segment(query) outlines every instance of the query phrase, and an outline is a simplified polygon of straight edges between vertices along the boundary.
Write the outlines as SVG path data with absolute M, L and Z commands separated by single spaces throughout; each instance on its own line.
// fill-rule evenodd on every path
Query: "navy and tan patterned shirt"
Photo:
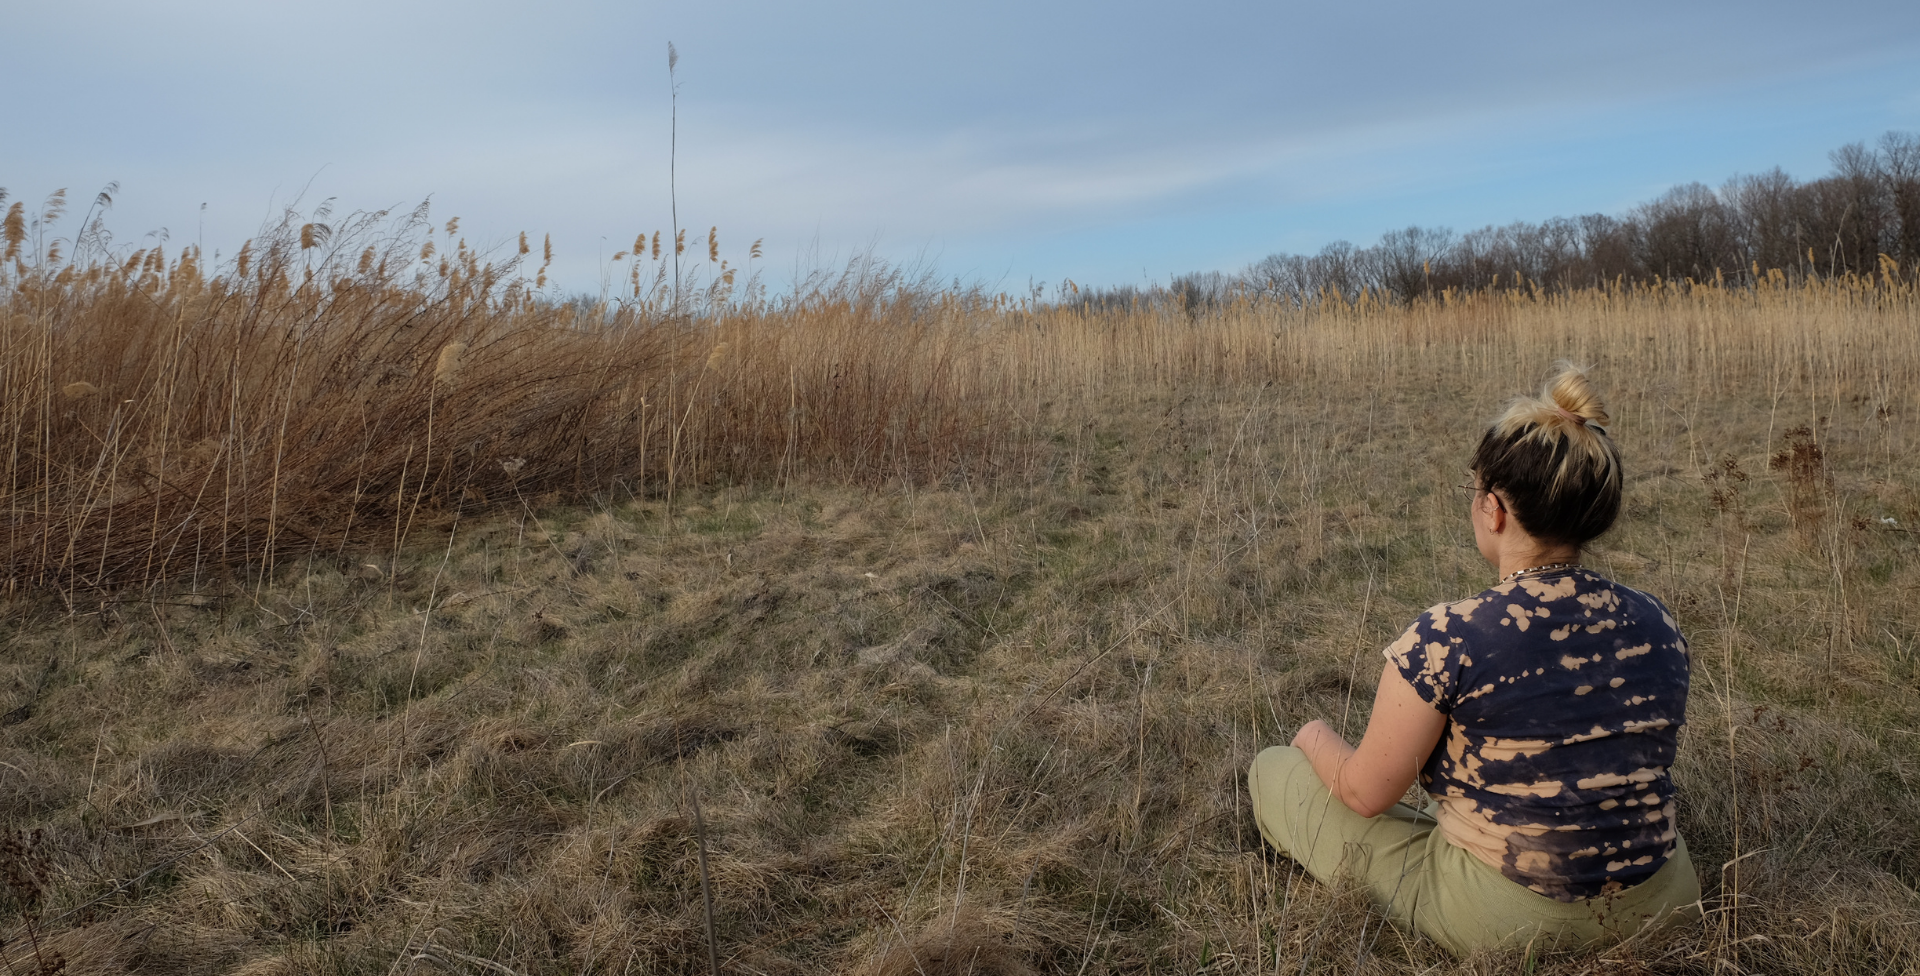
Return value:
M 1534 891 L 1568 902 L 1627 888 L 1653 875 L 1671 854 L 1676 836 L 1670 770 L 1684 717 L 1689 678 L 1688 648 L 1673 619 L 1656 599 L 1579 567 L 1498 585 L 1474 597 L 1428 609 L 1384 653 L 1422 698 L 1449 718 L 1444 733 L 1419 774 L 1422 785 L 1439 804 L 1439 829 L 1447 839 Z

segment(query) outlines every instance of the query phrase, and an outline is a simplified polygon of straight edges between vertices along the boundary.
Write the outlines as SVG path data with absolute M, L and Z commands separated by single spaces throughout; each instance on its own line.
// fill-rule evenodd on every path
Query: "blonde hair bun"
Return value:
M 1546 384 L 1542 399 L 1571 414 L 1585 424 L 1592 424 L 1604 428 L 1610 424 L 1611 418 L 1597 391 L 1589 379 L 1586 370 L 1563 360 L 1555 364 L 1558 373 Z
M 1586 369 L 1564 360 L 1555 363 L 1555 373 L 1548 381 L 1538 397 L 1517 397 L 1493 426 L 1501 435 L 1511 436 L 1533 428 L 1534 439 L 1545 441 L 1556 434 L 1565 436 L 1575 445 L 1586 446 L 1585 453 L 1592 457 L 1606 452 L 1586 443 L 1593 436 L 1604 434 L 1611 421 L 1607 408 L 1590 380 Z

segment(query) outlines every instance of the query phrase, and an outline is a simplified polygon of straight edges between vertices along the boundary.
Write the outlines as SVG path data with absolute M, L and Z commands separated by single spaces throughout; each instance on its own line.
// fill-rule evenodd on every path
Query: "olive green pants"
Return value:
M 1616 941 L 1648 927 L 1688 923 L 1699 917 L 1700 888 L 1684 844 L 1677 839 L 1674 853 L 1650 879 L 1614 895 L 1570 903 L 1556 900 L 1527 889 L 1441 836 L 1432 814 L 1399 803 L 1374 818 L 1362 817 L 1331 796 L 1302 751 L 1289 746 L 1266 749 L 1257 756 L 1247 776 L 1253 811 L 1265 841 L 1303 865 L 1316 879 L 1329 883 L 1342 876 L 1353 878 L 1392 921 L 1427 935 L 1459 957 L 1484 948 L 1552 947 L 1565 948 Z

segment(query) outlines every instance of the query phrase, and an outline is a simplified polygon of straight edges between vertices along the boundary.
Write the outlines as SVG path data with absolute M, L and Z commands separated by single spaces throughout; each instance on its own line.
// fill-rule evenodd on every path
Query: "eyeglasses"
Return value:
M 1468 484 L 1464 484 L 1454 486 L 1469 492 L 1474 495 L 1476 502 L 1479 495 L 1483 493 L 1490 495 L 1495 499 L 1496 505 L 1502 510 L 1504 510 L 1504 502 L 1499 495 L 1495 493 L 1490 489 Z

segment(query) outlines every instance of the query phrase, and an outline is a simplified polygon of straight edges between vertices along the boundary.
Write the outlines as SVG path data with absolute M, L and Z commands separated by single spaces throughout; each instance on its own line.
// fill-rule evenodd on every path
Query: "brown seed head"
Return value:
M 7 212 L 4 222 L 0 222 L 0 237 L 4 238 L 6 248 L 0 260 L 15 260 L 27 235 L 23 202 L 16 201 Z

